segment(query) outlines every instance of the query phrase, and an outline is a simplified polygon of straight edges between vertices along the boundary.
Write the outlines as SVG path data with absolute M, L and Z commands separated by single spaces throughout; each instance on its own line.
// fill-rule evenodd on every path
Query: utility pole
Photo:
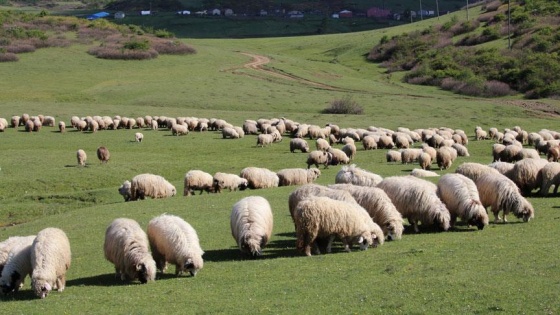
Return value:
M 422 21 L 423 19 L 423 13 L 422 6 L 422 2 L 423 1 L 419 0 L 420 8 L 420 15 Z
M 507 26 L 508 36 L 508 49 L 512 50 L 511 49 L 511 42 L 510 25 L 510 0 L 508 0 L 507 10 L 508 14 L 508 22 Z
M 436 7 L 437 17 L 439 21 L 439 2 L 440 1 L 436 0 Z
M 467 22 L 469 19 L 469 1 L 467 0 L 466 3 L 466 12 Z

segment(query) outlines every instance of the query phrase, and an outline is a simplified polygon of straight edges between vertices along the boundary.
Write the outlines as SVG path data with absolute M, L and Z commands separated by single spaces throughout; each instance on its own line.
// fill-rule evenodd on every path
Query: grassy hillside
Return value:
M 288 213 L 287 200 L 294 187 L 229 192 L 125 203 L 116 191 L 121 183 L 137 174 L 148 172 L 163 175 L 181 191 L 184 174 L 191 169 L 237 173 L 247 165 L 278 169 L 305 166 L 306 154 L 289 152 L 289 138 L 265 148 L 257 148 L 255 135 L 236 140 L 224 140 L 219 132 L 191 132 L 188 136 L 174 137 L 169 130 L 105 130 L 94 133 L 71 131 L 62 134 L 49 126 L 36 133 L 25 133 L 21 127 L 1 132 L 0 179 L 0 240 L 10 236 L 33 234 L 51 225 L 61 228 L 69 235 L 73 256 L 65 292 L 52 292 L 43 302 L 35 298 L 29 287 L 29 278 L 19 294 L 2 296 L 2 309 L 10 313 L 193 313 L 312 313 L 520 313 L 559 313 L 560 305 L 553 289 L 560 283 L 558 253 L 557 197 L 529 197 L 535 209 L 535 219 L 525 224 L 510 216 L 509 224 L 492 224 L 480 232 L 461 224 L 456 232 L 405 234 L 402 239 L 362 252 L 343 253 L 339 243 L 332 254 L 305 258 L 295 251 L 294 228 Z M 282 117 L 319 125 L 335 123 L 342 127 L 365 128 L 369 126 L 421 128 L 445 126 L 464 129 L 471 138 L 468 146 L 471 156 L 459 158 L 447 172 L 453 172 L 461 162 L 490 163 L 492 140 L 473 141 L 474 126 L 505 128 L 521 125 L 525 130 L 557 129 L 558 100 L 524 101 L 519 96 L 491 99 L 460 96 L 437 88 L 404 84 L 400 72 L 388 75 L 383 68 L 364 59 L 372 46 L 384 36 L 392 36 L 431 25 L 433 20 L 403 27 L 340 35 L 233 40 L 185 39 L 198 53 L 189 55 L 162 55 L 156 59 L 140 61 L 102 60 L 87 54 L 90 44 L 74 44 L 68 47 L 48 48 L 22 55 L 17 63 L 3 63 L 0 84 L 0 118 L 25 113 L 51 115 L 69 124 L 70 116 L 100 115 L 137 117 L 147 115 L 217 117 L 240 126 L 245 119 Z M 104 259 L 102 249 L 104 230 L 117 217 L 132 217 L 144 227 L 151 218 L 165 212 L 181 216 L 197 230 L 204 253 L 205 266 L 196 277 L 173 277 L 173 267 L 155 282 L 144 285 L 114 280 L 113 266 Z M 257 194 L 268 199 L 274 212 L 274 233 L 261 259 L 251 260 L 240 254 L 229 232 L 229 215 L 232 205 L 243 197 Z M 359 145 L 355 164 L 383 176 L 404 175 L 417 165 L 386 164 L 385 150 L 363 151 Z M 320 112 L 334 100 L 349 96 L 364 108 L 364 115 L 325 115 Z M 265 71 L 243 66 L 253 59 L 243 52 L 270 58 Z M 108 165 L 99 164 L 94 151 L 100 144 L 109 148 L 112 157 Z M 319 184 L 332 184 L 340 166 L 323 169 Z M 89 155 L 87 167 L 77 167 L 75 152 L 82 147 Z M 146 135 L 143 144 L 133 142 L 135 131 Z

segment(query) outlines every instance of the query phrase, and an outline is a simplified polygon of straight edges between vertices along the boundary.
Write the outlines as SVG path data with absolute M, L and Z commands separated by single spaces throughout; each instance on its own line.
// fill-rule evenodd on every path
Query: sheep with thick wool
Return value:
M 417 162 L 419 157 L 423 152 L 422 149 L 416 148 L 407 148 L 401 150 L 401 163 L 405 164 Z
M 222 129 L 222 135 L 223 139 L 236 139 L 240 138 L 240 134 L 232 127 L 226 127 Z
M 536 189 L 541 187 L 542 182 L 542 178 L 541 169 L 549 163 L 546 159 L 542 159 L 523 159 L 515 163 L 509 177 L 519 188 L 522 194 L 522 195 L 526 196 L 530 194 L 532 190 Z
M 328 197 L 321 197 L 311 196 L 299 202 L 294 212 L 294 219 L 296 230 L 296 247 L 298 251 L 303 252 L 308 256 L 311 256 L 311 250 L 313 246 L 318 238 L 329 238 L 329 244 L 327 247 L 327 253 L 330 252 L 332 240 L 337 236 L 343 243 L 345 251 L 350 252 L 350 248 L 352 244 L 356 243 L 360 245 L 360 249 L 364 250 L 378 242 L 384 237 L 377 234 L 382 231 L 375 224 L 365 209 L 354 202 L 350 203 L 332 199 Z
M 122 195 L 125 201 L 126 202 L 131 200 L 131 182 L 127 180 L 119 187 L 118 191 L 120 195 Z
M 253 167 L 247 167 L 242 169 L 240 173 L 240 177 L 245 178 L 248 182 L 248 187 L 252 189 L 258 189 L 267 188 L 278 187 L 279 183 L 279 179 L 276 173 L 265 168 Z
M 450 167 L 457 157 L 457 152 L 453 147 L 443 146 L 437 149 L 436 160 L 437 164 L 440 169 L 440 170 L 447 169 Z
M 110 157 L 110 153 L 108 149 L 105 146 L 101 146 L 97 148 L 97 156 L 101 163 L 106 163 L 109 161 Z
M 389 240 L 397 240 L 401 239 L 404 228 L 402 215 L 398 211 L 387 194 L 382 189 L 375 187 L 370 187 L 358 186 L 350 184 L 335 184 L 327 186 L 330 188 L 343 190 L 349 192 L 358 204 L 362 206 L 368 213 L 375 223 L 377 223 L 381 228 L 385 236 Z
M 467 177 L 476 182 L 479 177 L 485 174 L 489 173 L 496 174 L 500 174 L 496 169 L 490 167 L 490 166 L 478 163 L 471 162 L 467 162 L 460 165 L 456 168 L 455 173 L 461 174 Z
M 180 217 L 167 214 L 163 214 L 149 221 L 147 229 L 147 233 L 150 246 L 152 252 L 152 256 L 156 263 L 156 267 L 163 273 L 168 263 L 175 265 L 175 276 L 179 275 L 186 271 L 192 276 L 196 276 L 197 272 L 203 268 L 203 257 L 204 251 L 200 248 L 199 239 L 196 230 L 188 223 Z
M 188 135 L 189 132 L 188 127 L 188 126 L 180 124 L 174 123 L 171 127 L 172 135 L 179 136 L 184 135 Z
M 148 237 L 144 231 L 136 221 L 128 218 L 118 218 L 113 220 L 106 230 L 104 244 L 104 254 L 106 259 L 115 265 L 115 276 L 123 280 L 127 279 L 131 281 L 137 279 L 142 283 L 155 280 L 156 272 L 156 263 L 150 253 Z
M 333 165 L 344 164 L 348 164 L 350 160 L 350 159 L 346 154 L 345 152 L 340 149 L 335 148 L 331 147 L 328 151 L 327 153 L 331 153 L 332 157 L 330 164 Z
M 304 139 L 298 138 L 294 138 L 290 140 L 290 152 L 295 152 L 295 150 L 299 150 L 303 153 L 308 153 L 310 149 L 309 148 L 309 144 Z
M 49 294 L 52 289 L 57 289 L 58 292 L 62 292 L 65 288 L 66 282 L 66 273 L 71 264 L 71 249 L 69 240 L 64 231 L 58 228 L 49 227 L 39 231 L 31 247 L 31 264 L 32 268 L 31 281 L 31 285 L 37 297 L 44 298 Z
M 446 206 L 450 213 L 450 227 L 453 228 L 458 218 L 467 223 L 476 227 L 481 230 L 488 225 L 488 216 L 485 208 L 481 203 L 476 184 L 469 178 L 463 175 L 455 173 L 442 175 L 437 184 L 437 194 Z
M 213 176 L 206 172 L 199 170 L 190 170 L 185 174 L 184 179 L 184 196 L 194 195 L 195 191 L 199 190 L 201 195 L 205 191 L 208 193 L 214 192 L 214 183 Z
M 273 228 L 273 214 L 269 203 L 265 198 L 258 196 L 249 196 L 240 200 L 233 205 L 230 217 L 230 226 L 232 235 L 238 246 L 242 252 L 255 257 L 262 255 L 262 251 L 269 241 L 271 237 Z
M 224 189 L 229 189 L 229 191 L 244 190 L 248 188 L 248 183 L 247 179 L 241 177 L 235 174 L 231 174 L 227 173 L 217 172 L 213 177 L 213 186 L 215 192 L 220 193 Z
M 257 142 L 256 146 L 264 147 L 269 145 L 273 143 L 274 141 L 274 136 L 271 134 L 259 134 L 257 137 Z
M 319 165 L 324 165 L 325 170 L 331 163 L 332 159 L 332 155 L 331 153 L 318 150 L 314 150 L 308 154 L 307 160 L 306 162 L 308 167 L 307 168 L 309 169 L 314 164 L 318 169 Z
M 437 225 L 438 228 L 444 231 L 449 230 L 450 218 L 450 214 L 444 203 L 440 200 L 436 193 L 437 189 L 436 185 L 428 181 L 410 175 L 408 176 L 394 176 L 386 178 L 376 186 L 385 191 L 401 215 L 408 220 L 413 227 L 415 232 L 419 232 L 418 224 L 419 220 L 423 225 Z
M 143 141 L 143 137 L 144 137 L 142 133 L 138 132 L 136 133 L 135 134 L 135 141 L 141 143 Z
M 316 141 L 316 149 L 320 151 L 324 151 L 325 152 L 329 150 L 331 146 L 328 141 L 322 138 L 318 138 Z
M 298 203 L 303 200 L 310 196 L 319 196 L 328 197 L 332 199 L 339 200 L 347 202 L 356 202 L 350 193 L 346 191 L 333 189 L 328 187 L 316 184 L 306 184 L 294 190 L 289 196 L 288 201 L 289 211 L 293 220 L 294 218 L 294 212 L 296 208 Z
M 0 256 L 1 262 L 0 283 L 3 293 L 17 292 L 23 284 L 26 277 L 31 274 L 32 270 L 31 259 L 31 248 L 36 236 L 26 236 L 24 237 L 11 237 L 0 244 Z
M 364 150 L 372 150 L 377 149 L 377 142 L 374 136 L 368 135 L 369 136 L 364 136 L 362 140 L 362 143 Z
M 347 137 L 343 139 L 344 146 L 340 149 L 348 156 L 349 160 L 353 160 L 355 156 L 357 149 L 355 145 L 355 143 L 353 139 L 349 137 Z
M 392 150 L 388 150 L 386 154 L 386 160 L 388 163 L 395 162 L 402 162 L 401 153 L 400 151 Z
M 560 183 L 560 163 L 556 162 L 550 162 L 544 166 L 541 171 L 542 179 L 541 188 L 540 186 L 539 194 L 542 196 L 547 196 L 552 185 L 554 188 L 553 192 L 556 196 Z
M 419 155 L 418 160 L 419 166 L 424 170 L 430 170 L 431 168 L 432 160 L 431 155 L 425 152 L 423 152 Z
M 479 193 L 480 199 L 484 207 L 490 206 L 495 218 L 494 221 L 496 223 L 500 222 L 499 212 L 503 210 L 503 222 L 508 222 L 506 217 L 509 213 L 513 213 L 517 218 L 522 218 L 524 222 L 527 222 L 534 217 L 534 209 L 530 202 L 522 196 L 516 184 L 504 175 L 497 173 L 487 173 L 480 176 L 475 182 Z
M 311 183 L 315 181 L 321 174 L 321 171 L 317 168 L 306 169 L 300 168 L 290 168 L 286 169 L 278 170 L 277 174 L 279 179 L 279 186 L 301 185 Z
M 345 183 L 362 186 L 367 186 L 374 187 L 384 179 L 379 175 L 365 170 L 358 167 L 354 164 L 347 166 L 343 166 L 337 174 L 335 178 L 335 183 L 339 184 L 345 184 Z
M 81 149 L 79 149 L 76 154 L 78 165 L 83 166 L 87 165 L 86 164 L 87 159 L 87 155 L 85 151 Z
M 412 176 L 419 177 L 436 177 L 441 176 L 433 171 L 416 168 L 410 172 L 411 177 Z
M 146 197 L 150 197 L 153 199 L 165 198 L 175 196 L 176 194 L 176 188 L 164 178 L 161 176 L 147 173 L 136 175 L 130 182 L 130 200 L 135 201 L 139 199 L 143 201 Z

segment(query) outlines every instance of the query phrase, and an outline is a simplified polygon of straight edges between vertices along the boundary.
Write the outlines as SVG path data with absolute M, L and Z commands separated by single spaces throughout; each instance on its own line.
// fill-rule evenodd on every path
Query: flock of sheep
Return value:
M 383 128 L 345 129 L 328 123 L 325 127 L 297 123 L 287 119 L 246 120 L 242 126 L 234 126 L 221 119 L 147 117 L 134 119 L 123 117 L 95 117 L 72 119 L 72 126 L 80 130 L 90 130 L 143 127 L 156 129 L 166 127 L 175 135 L 186 134 L 190 131 L 220 130 L 224 138 L 238 139 L 248 134 L 257 135 L 257 147 L 264 147 L 281 141 L 284 134 L 290 134 L 290 151 L 307 153 L 307 168 L 288 168 L 274 172 L 265 168 L 245 167 L 238 175 L 218 172 L 213 175 L 200 170 L 190 170 L 185 174 L 183 196 L 190 196 L 197 192 L 218 193 L 224 190 L 262 189 L 292 185 L 300 186 L 288 195 L 288 208 L 294 224 L 296 250 L 307 255 L 331 252 L 334 240 L 340 240 L 346 252 L 357 244 L 362 250 L 384 244 L 385 240 L 400 240 L 405 230 L 404 219 L 408 220 L 415 232 L 430 226 L 442 231 L 454 228 L 458 219 L 468 226 L 476 226 L 480 231 L 489 224 L 488 206 L 494 216 L 494 223 L 507 222 L 507 215 L 512 214 L 526 222 L 534 217 L 535 210 L 526 197 L 536 189 L 544 196 L 553 185 L 555 194 L 560 184 L 560 133 L 548 130 L 529 133 L 518 127 L 504 130 L 475 128 L 475 140 L 493 139 L 492 153 L 494 160 L 491 164 L 461 163 L 454 172 L 441 176 L 436 184 L 419 177 L 440 175 L 429 170 L 435 162 L 440 170 L 448 169 L 458 156 L 468 156 L 468 138 L 464 131 L 447 128 L 412 129 L 400 128 L 396 131 Z M 203 254 L 196 231 L 189 223 L 177 216 L 163 214 L 149 221 L 146 233 L 135 220 L 122 217 L 113 221 L 106 230 L 104 248 L 105 258 L 114 264 L 116 275 L 124 280 L 138 280 L 142 283 L 155 280 L 157 270 L 164 272 L 168 263 L 176 265 L 176 276 L 188 271 L 193 277 L 203 266 Z M 43 298 L 54 288 L 63 291 L 65 283 L 65 273 L 70 265 L 70 246 L 64 232 L 54 228 L 47 228 L 34 237 L 11 237 L 0 244 L 1 285 L 4 292 L 18 291 L 25 276 L 30 275 L 35 294 Z M 273 234 L 273 212 L 268 201 L 260 196 L 248 196 L 233 204 L 230 219 L 231 234 L 240 250 L 250 256 L 260 256 Z M 159 175 L 140 174 L 124 182 L 118 190 L 126 201 L 172 197 L 178 192 L 171 183 Z M 387 149 L 386 162 L 416 163 L 420 166 L 409 175 L 383 177 L 351 164 L 358 151 L 356 143 L 361 141 L 364 150 Z M 318 167 L 343 164 L 332 185 L 324 186 L 312 183 L 322 174 Z M 12 117 L 11 126 L 27 126 L 29 121 L 54 124 L 54 119 L 24 117 Z M 98 156 L 103 163 L 109 160 L 109 150 L 100 146 Z M 305 137 L 315 141 L 316 150 L 311 151 Z M 85 162 L 85 153 L 78 151 L 78 164 Z M 144 135 L 136 133 L 136 141 L 141 141 Z M 7 121 L 0 119 L 0 127 L 8 125 Z M 343 144 L 341 149 L 334 148 L 335 144 Z

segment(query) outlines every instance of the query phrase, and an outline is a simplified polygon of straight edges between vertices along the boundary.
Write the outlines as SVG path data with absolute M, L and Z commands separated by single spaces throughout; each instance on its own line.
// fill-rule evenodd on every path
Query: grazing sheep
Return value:
M 556 162 L 550 162 L 544 166 L 541 171 L 542 177 L 542 181 L 539 193 L 541 196 L 545 196 L 549 194 L 550 187 L 554 185 L 553 193 L 556 195 L 557 194 L 560 182 L 560 163 Z
M 362 138 L 362 143 L 364 150 L 372 150 L 377 149 L 377 142 L 374 136 L 366 136 Z
M 138 132 L 136 133 L 135 134 L 135 141 L 141 143 L 143 141 L 143 137 L 144 137 L 142 133 Z
M 413 163 L 418 161 L 419 156 L 423 153 L 422 149 L 412 148 L 401 149 L 401 163 L 404 164 Z
M 247 167 L 242 169 L 240 173 L 240 177 L 245 178 L 248 182 L 248 187 L 252 189 L 270 188 L 274 187 L 278 187 L 279 183 L 279 179 L 277 174 L 265 168 L 251 167 Z
M 66 125 L 64 121 L 59 121 L 58 125 L 59 129 L 59 132 L 63 133 L 63 131 L 64 133 L 66 129 Z
M 66 280 L 66 273 L 71 264 L 71 252 L 70 243 L 67 236 L 61 229 L 55 228 L 45 228 L 38 233 L 31 247 L 31 264 L 32 268 L 31 281 L 31 285 L 36 295 L 41 298 L 45 298 L 51 290 L 56 288 L 58 292 L 62 292 L 65 288 Z
M 485 140 L 487 137 L 487 132 L 483 130 L 480 126 L 477 126 L 475 129 L 475 136 L 476 140 Z
M 402 233 L 404 229 L 403 224 L 403 218 L 394 205 L 389 197 L 382 189 L 375 187 L 356 186 L 351 184 L 336 184 L 327 186 L 330 188 L 343 190 L 349 192 L 358 204 L 362 206 L 368 213 L 375 223 L 379 224 L 384 234 L 388 240 L 398 240 L 402 238 Z
M 97 156 L 101 163 L 106 163 L 108 162 L 110 158 L 110 154 L 109 150 L 105 147 L 103 146 L 101 146 L 97 148 Z
M 410 174 L 411 176 L 420 177 L 436 177 L 440 176 L 440 175 L 432 171 L 421 169 L 416 168 L 412 170 Z
M 499 154 L 499 160 L 503 162 L 514 162 L 515 157 L 523 148 L 517 145 L 513 144 L 511 145 L 506 145 L 503 149 Z
M 21 286 L 22 286 L 26 276 L 30 275 L 32 271 L 31 258 L 31 249 L 35 236 L 28 236 L 24 237 L 11 237 L 1 243 L 0 244 L 0 286 L 2 289 L 3 293 L 17 292 Z
M 310 196 L 321 196 L 328 197 L 332 199 L 339 200 L 347 202 L 356 202 L 350 193 L 346 191 L 333 189 L 321 185 L 315 184 L 307 184 L 298 188 L 292 192 L 289 196 L 288 202 L 290 215 L 294 220 L 294 212 L 299 202 Z
M 335 236 L 342 240 L 345 251 L 350 252 L 351 250 L 350 246 L 354 243 L 358 243 L 361 250 L 365 250 L 370 246 L 374 245 L 374 238 L 377 244 L 380 241 L 376 232 L 379 228 L 373 221 L 365 209 L 356 203 L 349 203 L 325 197 L 310 196 L 298 203 L 294 213 L 294 220 L 296 228 L 296 247 L 298 251 L 303 252 L 308 256 L 311 256 L 311 248 L 318 238 L 329 238 L 329 244 L 327 247 L 327 253 L 330 252 L 330 245 Z
M 173 123 L 171 127 L 172 135 L 179 136 L 184 135 L 188 135 L 189 131 L 187 126 L 175 123 L 174 125 Z
M 230 192 L 238 190 L 244 190 L 248 187 L 248 183 L 247 179 L 241 177 L 235 174 L 231 174 L 218 172 L 213 176 L 213 188 L 215 192 L 220 193 L 222 189 L 228 188 Z
M 497 170 L 487 165 L 482 164 L 478 163 L 469 162 L 459 165 L 455 171 L 455 173 L 461 174 L 471 179 L 476 183 L 477 179 L 482 175 L 487 173 L 500 174 Z
M 357 149 L 353 140 L 352 139 L 347 137 L 342 141 L 346 143 L 345 144 L 341 149 L 346 155 L 347 156 L 349 160 L 353 160 L 355 156 Z
M 332 154 L 332 158 L 330 162 L 330 165 L 347 164 L 349 163 L 350 159 L 346 154 L 345 152 L 339 149 L 333 148 L 332 147 L 326 152 Z
M 184 196 L 194 195 L 194 190 L 199 190 L 201 195 L 205 190 L 207 193 L 214 192 L 214 184 L 213 177 L 211 174 L 198 170 L 190 170 L 185 174 L 184 179 Z
M 330 148 L 331 147 L 328 141 L 322 138 L 320 138 L 316 140 L 316 149 L 320 151 L 327 152 Z
M 377 143 L 377 147 L 381 149 L 391 149 L 395 147 L 392 137 L 385 135 L 381 135 L 383 136 L 380 136 L 378 141 Z
M 10 126 L 11 128 L 15 128 L 19 126 L 20 124 L 21 117 L 16 115 L 15 115 L 11 117 L 10 122 Z
M 454 143 L 450 146 L 453 148 L 457 151 L 457 155 L 460 156 L 465 157 L 469 157 L 470 155 L 467 148 L 463 145 L 458 143 Z
M 325 170 L 331 163 L 332 159 L 332 153 L 316 150 L 314 151 L 313 151 L 308 154 L 307 160 L 308 170 L 313 164 L 317 168 L 318 168 L 320 164 L 324 166 Z
M 279 186 L 301 185 L 311 183 L 315 181 L 321 174 L 321 171 L 317 168 L 312 169 L 294 168 L 290 168 L 288 169 L 283 169 L 277 172 L 279 180 Z
M 166 214 L 163 214 L 149 221 L 147 229 L 148 238 L 153 258 L 156 262 L 156 266 L 162 273 L 165 271 L 167 263 L 175 264 L 175 276 L 179 275 L 188 270 L 191 276 L 196 276 L 197 272 L 203 268 L 203 260 L 202 256 L 204 253 L 200 246 L 198 236 L 194 228 L 188 223 L 180 217 Z
M 138 175 L 132 178 L 130 186 L 130 199 L 128 200 L 135 201 L 139 199 L 143 201 L 146 197 L 150 197 L 153 199 L 171 197 L 176 195 L 176 188 L 164 178 L 161 176 L 147 173 Z
M 115 265 L 115 276 L 123 280 L 127 279 L 131 281 L 137 279 L 143 284 L 155 280 L 156 272 L 156 263 L 149 251 L 149 243 L 147 235 L 136 221 L 126 218 L 117 218 L 110 224 L 106 230 L 104 244 L 104 254 L 106 259 Z
M 514 162 L 519 161 L 523 159 L 530 159 L 528 158 L 535 159 L 540 159 L 540 156 L 538 151 L 534 149 L 530 148 L 523 148 L 513 157 L 512 161 Z
M 222 129 L 222 135 L 223 139 L 238 139 L 240 138 L 240 134 L 232 127 L 226 127 Z
M 524 159 L 519 161 L 515 163 L 513 168 L 511 171 L 511 176 L 509 177 L 519 188 L 522 194 L 522 195 L 526 196 L 530 194 L 532 190 L 536 189 L 541 187 L 542 181 L 542 177 L 541 170 L 545 165 L 549 163 L 547 160 L 538 158 L 540 159 Z
M 292 152 L 292 154 L 295 150 L 299 150 L 303 153 L 308 153 L 309 151 L 309 145 L 304 139 L 298 138 L 294 138 L 290 140 L 290 152 Z
M 274 141 L 274 136 L 271 134 L 259 134 L 257 137 L 257 142 L 256 146 L 264 147 L 269 145 L 273 143 Z
M 348 166 L 343 166 L 337 174 L 335 179 L 335 183 L 339 183 L 343 184 L 345 183 L 362 186 L 368 186 L 373 187 L 383 180 L 381 176 L 371 172 L 365 170 L 358 167 L 354 164 Z
M 233 205 L 230 220 L 231 233 L 241 251 L 254 257 L 262 255 L 262 249 L 266 246 L 270 239 L 273 228 L 273 217 L 271 208 L 269 203 L 265 198 L 258 196 L 250 196 L 242 199 Z
M 401 156 L 401 152 L 400 151 L 390 150 L 386 152 L 386 160 L 388 163 L 395 162 L 402 162 Z
M 436 158 L 437 164 L 440 169 L 440 170 L 447 169 L 449 168 L 457 157 L 457 152 L 454 148 L 446 146 L 443 146 L 437 149 L 437 151 Z
M 26 132 L 30 132 L 34 131 L 34 122 L 31 120 L 27 120 L 25 124 L 25 130 Z
M 430 170 L 432 161 L 431 155 L 425 152 L 423 152 L 419 155 L 418 160 L 419 166 L 424 170 Z
M 414 228 L 414 232 L 419 232 L 418 221 L 422 222 L 422 225 L 432 225 L 437 224 L 438 228 L 445 231 L 449 229 L 450 214 L 445 205 L 438 197 L 436 193 L 437 188 L 436 185 L 428 181 L 412 176 L 394 176 L 386 178 L 377 186 L 385 191 L 402 216 L 407 219 Z
M 546 156 L 547 154 L 547 160 L 550 162 L 558 162 L 560 155 L 560 146 L 552 146 L 548 148 L 547 151 Z
M 499 162 L 494 162 L 488 165 L 490 167 L 496 170 L 500 173 L 507 176 L 509 179 L 511 176 L 511 172 L 513 169 L 514 168 L 514 164 L 506 162 L 502 162 L 498 161 Z
M 446 206 L 450 213 L 450 227 L 453 228 L 458 217 L 463 221 L 475 226 L 481 231 L 488 223 L 488 216 L 485 208 L 481 203 L 476 184 L 469 178 L 463 175 L 455 173 L 442 175 L 437 184 L 437 193 L 439 197 Z
M 120 195 L 122 195 L 125 201 L 126 202 L 131 200 L 131 182 L 127 180 L 119 187 L 118 191 Z
M 480 199 L 484 207 L 490 206 L 495 218 L 493 222 L 497 223 L 500 221 L 499 212 L 503 210 L 503 223 L 508 222 L 506 217 L 509 213 L 513 213 L 517 218 L 523 218 L 523 222 L 527 222 L 534 217 L 534 210 L 532 204 L 520 194 L 519 189 L 516 184 L 504 175 L 498 173 L 496 174 L 487 173 L 480 176 L 475 182 L 479 193 Z
M 493 162 L 500 161 L 501 161 L 501 155 L 506 146 L 502 144 L 498 143 L 496 143 L 492 145 L 492 150 Z
M 87 155 L 84 150 L 80 149 L 77 152 L 77 159 L 78 165 L 83 166 L 85 166 L 86 165 Z

